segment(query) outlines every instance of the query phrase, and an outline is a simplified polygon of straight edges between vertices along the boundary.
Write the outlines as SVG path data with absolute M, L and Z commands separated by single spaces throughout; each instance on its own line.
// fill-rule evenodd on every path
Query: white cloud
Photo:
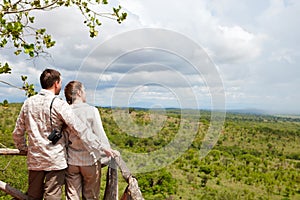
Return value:
M 294 50 L 290 49 L 283 49 L 285 48 L 272 52 L 270 59 L 270 61 L 275 61 L 282 62 L 290 64 L 292 64 L 296 63 L 295 59 L 300 56 L 300 52 L 295 52 Z
M 235 26 L 231 27 L 218 25 L 218 31 L 216 34 L 216 40 L 217 42 L 213 44 L 213 46 L 215 53 L 213 58 L 217 60 L 220 64 L 225 63 L 233 63 L 240 62 L 251 61 L 255 59 L 261 55 L 262 47 L 262 42 L 264 38 L 263 36 L 257 35 L 247 31 L 239 26 Z
M 223 35 L 225 39 L 233 39 L 240 40 L 247 43 L 251 42 L 252 39 L 253 41 L 254 35 L 246 31 L 242 28 L 238 26 L 230 27 L 222 26 L 218 26 L 219 29 Z
M 203 0 L 195 1 L 189 0 L 176 2 L 169 0 L 160 1 L 156 0 L 132 0 L 120 2 L 122 6 L 128 13 L 128 19 L 120 25 L 112 21 L 104 19 L 103 24 L 100 28 L 99 37 L 93 39 L 89 38 L 88 28 L 83 24 L 83 18 L 79 12 L 69 8 L 60 9 L 55 11 L 39 13 L 36 18 L 37 24 L 45 27 L 57 42 L 56 46 L 49 50 L 51 56 L 46 59 L 39 58 L 35 62 L 26 60 L 24 56 L 14 56 L 11 50 L 1 51 L 0 61 L 8 61 L 14 66 L 12 75 L 8 77 L 0 75 L 0 79 L 8 80 L 21 85 L 20 74 L 28 74 L 29 80 L 38 85 L 38 78 L 41 71 L 47 67 L 53 67 L 58 69 L 63 73 L 64 83 L 76 78 L 80 79 L 96 97 L 95 102 L 109 105 L 112 92 L 117 80 L 126 75 L 126 87 L 121 87 L 126 94 L 126 89 L 132 89 L 148 81 L 163 83 L 181 94 L 188 87 L 182 82 L 187 81 L 198 95 L 199 100 L 204 100 L 206 105 L 210 104 L 210 97 L 201 76 L 181 61 L 169 55 L 158 52 L 152 54 L 131 52 L 115 61 L 114 65 L 103 73 L 107 66 L 107 62 L 126 50 L 128 43 L 137 44 L 144 41 L 163 46 L 178 44 L 180 52 L 187 52 L 191 50 L 178 43 L 177 39 L 169 40 L 153 41 L 153 34 L 144 38 L 135 36 L 127 37 L 125 41 L 119 40 L 101 50 L 97 48 L 110 39 L 121 33 L 139 28 L 152 27 L 167 29 L 184 35 L 199 44 L 209 55 L 219 67 L 219 75 L 223 78 L 227 101 L 227 106 L 265 107 L 272 109 L 276 106 L 284 111 L 283 101 L 285 106 L 297 107 L 300 113 L 299 102 L 300 98 L 296 90 L 300 84 L 299 76 L 300 70 L 298 66 L 300 53 L 299 45 L 300 41 L 300 20 L 299 16 L 300 8 L 300 1 L 294 0 L 272 0 L 268 1 L 252 0 L 245 1 L 235 0 Z M 150 91 L 141 92 L 138 97 L 153 98 L 159 104 L 159 97 L 163 102 L 167 102 L 168 96 L 152 87 Z M 8 90 L 1 88 L 0 93 L 4 94 Z M 94 90 L 94 85 L 99 83 L 97 91 Z M 17 97 L 17 92 L 10 92 Z M 165 65 L 170 68 L 162 70 Z M 178 81 L 179 76 L 185 77 Z M 273 102 L 269 106 L 267 101 Z M 170 104 L 175 105 L 173 100 Z M 138 66 L 135 70 L 129 71 Z M 212 78 L 207 75 L 207 79 Z
M 286 1 L 282 0 L 270 0 L 270 5 L 268 9 L 264 12 L 267 19 L 271 19 L 279 15 L 285 8 L 286 7 L 284 2 Z
M 256 33 L 253 31 L 248 31 L 240 25 L 233 24 L 229 24 L 219 16 L 220 12 L 214 14 L 208 8 L 213 9 L 219 5 L 212 3 L 209 1 L 185 1 L 177 2 L 176 5 L 171 1 L 166 0 L 158 4 L 157 1 L 130 1 L 130 3 L 126 3 L 125 6 L 134 13 L 139 16 L 145 26 L 164 28 L 177 31 L 186 35 L 197 42 L 210 52 L 210 55 L 213 55 L 213 59 L 222 63 L 246 61 L 254 59 L 260 55 L 262 43 L 265 38 L 262 33 Z M 223 4 L 224 7 L 232 9 L 229 5 Z M 239 5 L 244 5 L 235 1 L 231 3 L 236 3 Z M 153 10 L 155 10 L 155 15 L 153 15 Z M 219 10 L 222 8 L 216 8 Z
M 84 50 L 88 49 L 88 45 L 84 44 L 75 44 L 74 47 L 76 50 Z

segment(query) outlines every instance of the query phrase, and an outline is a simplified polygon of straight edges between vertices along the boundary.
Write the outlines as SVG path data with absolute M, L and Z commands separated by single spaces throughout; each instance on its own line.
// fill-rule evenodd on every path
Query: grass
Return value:
M 215 200 L 237 199 L 258 200 L 300 200 L 300 119 L 294 117 L 227 113 L 226 119 L 222 133 L 216 145 L 205 158 L 200 159 L 199 152 L 203 138 L 209 126 L 210 112 L 204 111 L 201 116 L 197 134 L 189 149 L 177 159 L 164 168 L 152 172 L 135 174 L 144 197 L 147 200 L 177 200 L 181 199 L 188 200 L 210 199 Z M 161 116 L 165 121 L 162 128 L 154 137 L 142 138 L 134 137 L 126 133 L 131 127 L 120 128 L 113 118 L 111 108 L 99 108 L 104 127 L 111 142 L 121 148 L 134 152 L 145 153 L 160 149 L 174 139 L 181 124 L 180 112 L 174 109 L 167 110 L 165 116 Z M 11 184 L 25 192 L 27 187 L 27 181 L 26 158 L 19 156 L 0 156 L 0 179 Z M 21 104 L 10 104 L 8 108 L 0 107 L 0 143 L 4 147 L 14 148 L 11 135 Z M 142 127 L 152 123 L 149 117 L 149 111 L 141 109 L 132 109 L 130 115 L 136 124 Z M 127 184 L 119 172 L 119 196 L 121 196 Z M 102 169 L 101 196 L 105 189 L 106 167 Z M 10 199 L 10 198 L 0 191 L 0 199 Z M 189 120 L 193 121 L 195 116 L 191 113 L 185 122 Z

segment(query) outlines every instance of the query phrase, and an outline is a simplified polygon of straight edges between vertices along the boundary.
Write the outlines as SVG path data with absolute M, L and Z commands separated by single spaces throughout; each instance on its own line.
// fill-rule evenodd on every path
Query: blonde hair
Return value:
M 82 91 L 83 85 L 81 82 L 77 81 L 71 81 L 65 86 L 64 91 L 65 97 L 68 104 L 73 104 L 76 99 L 76 95 L 78 91 Z

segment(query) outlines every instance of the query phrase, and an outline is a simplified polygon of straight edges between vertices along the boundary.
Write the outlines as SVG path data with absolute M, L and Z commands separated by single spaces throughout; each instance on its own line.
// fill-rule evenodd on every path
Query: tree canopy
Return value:
M 92 38 L 98 36 L 98 27 L 102 25 L 101 19 L 105 18 L 109 18 L 119 23 L 120 23 L 126 19 L 127 13 L 123 12 L 121 6 L 113 7 L 112 8 L 111 12 L 107 13 L 99 12 L 98 8 L 105 4 L 109 4 L 108 0 L 0 0 L 0 48 L 13 48 L 15 56 L 23 53 L 27 55 L 31 58 L 38 56 L 46 52 L 46 49 L 54 46 L 55 42 L 52 38 L 51 34 L 47 33 L 47 28 L 35 27 L 35 19 L 34 12 L 43 11 L 48 11 L 62 7 L 75 7 L 80 10 L 83 17 L 83 22 L 89 29 L 89 34 Z M 26 90 L 26 95 L 29 96 L 35 94 L 33 85 L 26 82 L 27 76 L 21 76 L 22 80 L 24 83 L 22 89 Z M 0 74 L 11 73 L 12 66 L 9 63 L 0 61 Z M 12 86 L 14 86 L 10 83 L 8 83 L 0 79 L 0 82 Z

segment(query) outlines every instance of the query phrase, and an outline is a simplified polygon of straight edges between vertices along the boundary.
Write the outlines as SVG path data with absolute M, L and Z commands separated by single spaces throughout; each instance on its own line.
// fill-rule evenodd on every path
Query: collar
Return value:
M 51 91 L 44 89 L 40 89 L 42 90 L 38 93 L 41 95 L 45 96 L 52 95 L 50 96 L 55 96 Z

